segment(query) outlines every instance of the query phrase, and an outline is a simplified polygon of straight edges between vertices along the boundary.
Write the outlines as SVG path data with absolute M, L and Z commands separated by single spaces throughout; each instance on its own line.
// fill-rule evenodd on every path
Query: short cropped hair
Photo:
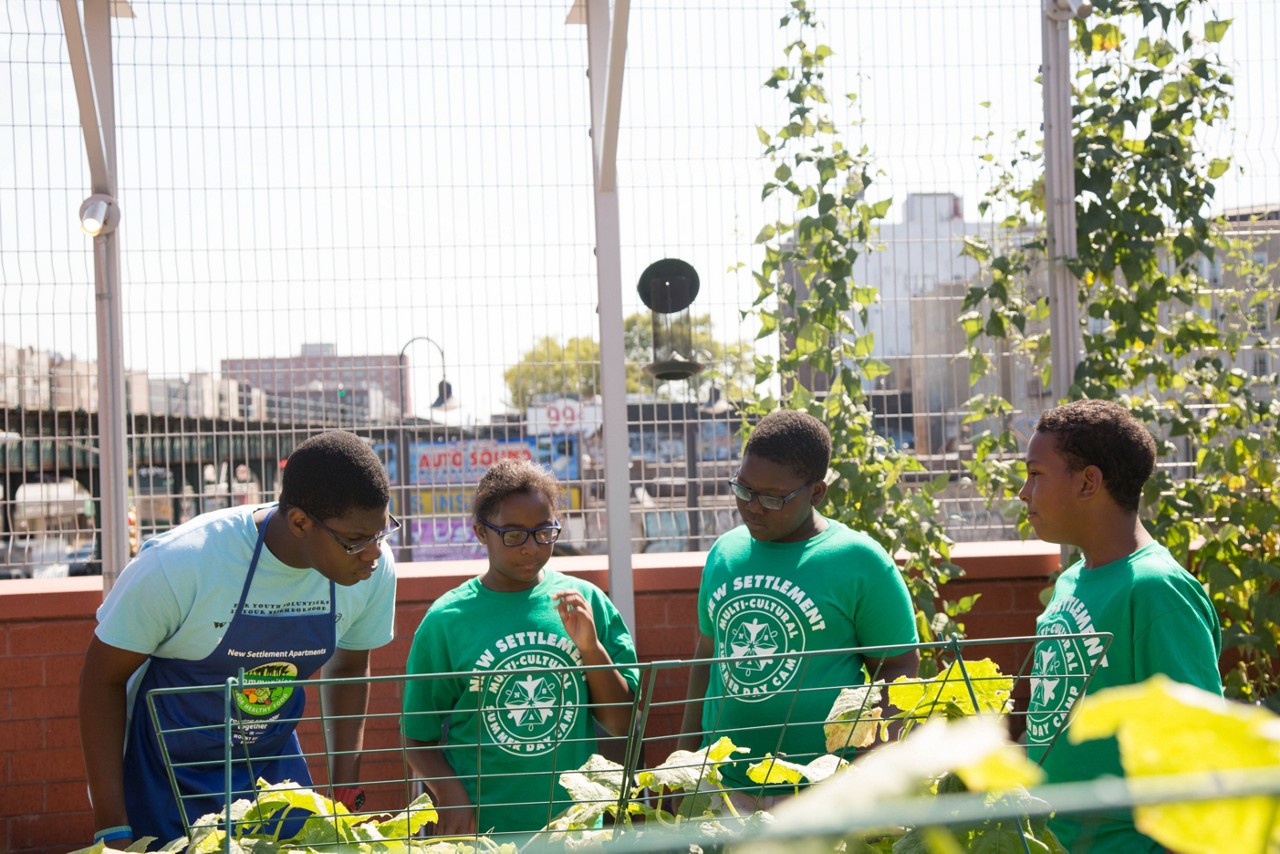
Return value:
M 1131 512 L 1138 511 L 1143 487 L 1154 471 L 1157 444 L 1146 427 L 1125 408 L 1111 401 L 1095 400 L 1078 400 L 1050 409 L 1041 415 L 1035 427 L 1037 432 L 1053 434 L 1057 439 L 1057 448 L 1074 472 L 1091 465 L 1097 466 L 1102 473 L 1104 486 L 1119 506 Z
M 514 494 L 531 494 L 544 496 L 554 511 L 558 506 L 561 494 L 560 482 L 548 470 L 525 458 L 505 458 L 492 465 L 482 477 L 473 496 L 472 511 L 475 520 L 488 520 L 497 510 L 503 500 Z
M 808 483 L 825 480 L 831 460 L 832 444 L 829 430 L 822 421 L 802 411 L 784 409 L 769 413 L 752 429 L 743 453 L 765 459 L 788 468 Z
M 285 465 L 280 496 L 280 506 L 295 506 L 322 520 L 342 517 L 353 509 L 370 510 L 388 507 L 390 494 L 388 478 L 380 460 L 366 441 L 347 431 L 330 431 L 313 436 L 300 443 L 289 456 Z

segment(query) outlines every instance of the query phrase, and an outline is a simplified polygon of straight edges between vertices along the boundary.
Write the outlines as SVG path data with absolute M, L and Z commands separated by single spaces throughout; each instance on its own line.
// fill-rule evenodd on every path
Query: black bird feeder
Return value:
M 663 381 L 687 379 L 701 372 L 704 366 L 694 357 L 692 320 L 689 308 L 699 292 L 699 278 L 695 269 L 689 264 L 678 259 L 663 259 L 650 264 L 641 275 L 637 289 L 642 302 L 652 311 L 653 361 L 645 367 L 645 371 L 657 379 Z

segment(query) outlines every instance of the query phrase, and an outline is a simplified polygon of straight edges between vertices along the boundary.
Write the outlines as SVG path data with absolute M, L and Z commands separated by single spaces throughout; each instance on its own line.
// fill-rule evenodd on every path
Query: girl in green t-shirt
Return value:
M 408 658 L 402 724 L 410 766 L 425 781 L 440 814 L 439 835 L 526 834 L 540 829 L 572 803 L 559 783 L 559 774 L 578 769 L 595 751 L 595 721 L 612 736 L 629 733 L 639 670 L 623 666 L 637 662 L 632 639 L 617 610 L 598 587 L 545 568 L 562 528 L 555 514 L 561 487 L 552 474 L 525 459 L 507 459 L 492 466 L 481 479 L 472 502 L 473 530 L 488 554 L 488 570 L 439 598 L 431 607 L 416 632 Z

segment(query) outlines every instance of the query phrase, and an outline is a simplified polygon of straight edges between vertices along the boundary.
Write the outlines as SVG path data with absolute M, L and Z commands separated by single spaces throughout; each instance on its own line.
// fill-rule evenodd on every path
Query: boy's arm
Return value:
M 709 679 L 710 665 L 702 660 L 714 657 L 714 640 L 709 636 L 700 632 L 693 656 L 696 661 L 691 665 L 684 714 L 676 749 L 695 751 L 699 749 L 702 741 L 702 716 Z
M 355 679 L 359 681 L 337 685 L 326 685 L 321 689 L 329 749 L 332 755 L 331 779 L 334 789 L 360 785 L 359 770 L 369 693 L 370 650 L 350 650 L 339 647 L 323 668 L 322 675 L 326 678 Z
M 475 835 L 477 823 L 476 812 L 463 785 L 445 757 L 440 742 L 424 742 L 405 736 L 407 761 L 416 776 L 423 779 L 438 812 L 437 835 L 450 836 Z
M 124 799 L 123 758 L 127 712 L 127 684 L 129 677 L 148 659 L 147 655 L 117 648 L 103 642 L 95 634 L 85 655 L 79 689 L 79 726 L 96 830 L 129 824 Z M 112 841 L 113 847 L 123 848 L 132 842 L 132 838 Z
M 918 650 L 914 649 L 895 656 L 878 658 L 868 657 L 864 659 L 865 666 L 873 681 L 889 683 L 902 676 L 915 681 L 918 677 L 920 656 Z

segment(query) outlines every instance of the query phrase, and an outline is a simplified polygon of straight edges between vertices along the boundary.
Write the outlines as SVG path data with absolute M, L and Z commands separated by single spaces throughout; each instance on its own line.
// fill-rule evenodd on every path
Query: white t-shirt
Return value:
M 235 612 L 251 562 L 258 532 L 252 515 L 264 505 L 235 507 L 208 513 L 150 540 L 121 574 L 98 612 L 97 637 L 107 645 L 168 659 L 203 660 L 215 650 Z M 352 586 L 334 585 L 334 606 L 337 646 L 354 650 L 372 649 L 389 643 L 393 636 L 396 578 L 391 549 L 385 549 L 371 578 Z M 246 614 L 287 615 L 328 611 L 330 581 L 317 570 L 292 568 L 279 561 L 264 544 L 244 608 Z

